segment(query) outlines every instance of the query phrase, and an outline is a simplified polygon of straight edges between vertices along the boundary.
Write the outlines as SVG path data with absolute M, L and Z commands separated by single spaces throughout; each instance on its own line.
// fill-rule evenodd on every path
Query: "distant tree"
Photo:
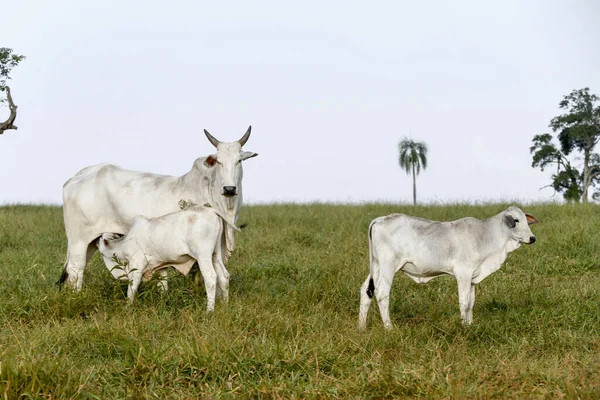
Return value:
M 427 167 L 427 153 L 428 149 L 426 143 L 422 142 L 416 142 L 405 137 L 399 144 L 399 161 L 400 167 L 404 169 L 408 175 L 412 173 L 413 179 L 413 204 L 416 205 L 416 176 L 420 174 L 421 169 L 422 167 L 424 171 Z
M 0 134 L 9 129 L 18 129 L 14 124 L 17 113 L 17 107 L 14 103 L 12 98 L 10 89 L 6 81 L 11 79 L 10 74 L 12 69 L 18 65 L 21 61 L 25 59 L 25 56 L 14 54 L 12 49 L 0 47 L 0 92 L 6 92 L 6 99 L 0 97 L 0 103 L 8 102 L 10 114 L 7 120 L 3 122 L 0 122 Z
M 589 93 L 589 88 L 578 89 L 565 96 L 558 106 L 568 112 L 552 119 L 549 126 L 557 135 L 559 146 L 554 145 L 552 134 L 546 133 L 534 136 L 530 151 L 533 156 L 532 167 L 538 167 L 543 171 L 546 167 L 556 165 L 556 173 L 551 176 L 552 182 L 549 186 L 557 192 L 562 194 L 565 200 L 577 202 L 581 201 L 588 202 L 590 187 L 595 188 L 594 199 L 600 198 L 599 186 L 600 182 L 600 155 L 594 152 L 595 147 L 600 140 L 600 106 L 595 104 L 600 100 L 598 96 Z M 579 167 L 572 165 L 568 156 L 572 156 L 574 161 L 582 162 Z

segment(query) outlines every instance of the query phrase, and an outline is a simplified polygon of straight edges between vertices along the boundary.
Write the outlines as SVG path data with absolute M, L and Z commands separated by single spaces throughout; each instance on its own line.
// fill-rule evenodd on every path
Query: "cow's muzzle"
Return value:
M 223 186 L 222 191 L 222 195 L 226 197 L 232 197 L 236 195 L 237 193 L 237 187 L 235 186 Z
M 525 243 L 527 244 L 532 244 L 536 241 L 536 237 L 534 236 L 530 236 L 529 240 L 530 241 Z

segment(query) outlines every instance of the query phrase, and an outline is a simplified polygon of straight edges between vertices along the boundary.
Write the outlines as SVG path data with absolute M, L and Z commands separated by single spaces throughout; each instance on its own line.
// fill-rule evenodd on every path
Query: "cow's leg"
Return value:
M 458 287 L 458 292 L 460 313 L 463 324 L 468 325 L 472 322 L 469 319 L 469 308 L 471 304 L 471 293 L 472 289 L 471 276 L 467 274 L 462 273 L 461 275 L 459 272 L 456 276 Z
M 162 292 L 166 292 L 168 289 L 168 280 L 167 282 L 168 276 L 168 271 L 169 270 L 165 269 L 159 272 L 159 281 L 157 285 Z
M 467 315 L 467 324 L 471 324 L 472 323 L 473 315 L 473 309 L 475 302 L 475 289 L 476 285 L 471 283 L 469 301 L 469 305 Z
M 369 275 L 361 287 L 360 292 L 360 303 L 359 318 L 359 322 L 358 326 L 360 330 L 365 330 L 366 326 L 368 311 L 370 307 L 374 293 L 375 288 L 373 279 L 370 273 Z
M 194 287 L 194 291 L 199 294 L 200 288 L 200 283 L 201 285 L 200 277 L 201 273 L 197 262 L 192 266 L 193 275 Z M 195 268 L 195 267 L 197 267 L 199 268 Z
M 394 275 L 395 273 L 395 266 L 393 262 L 393 257 L 385 257 L 385 255 L 379 259 L 379 277 L 374 280 L 375 292 L 374 292 L 379 308 L 384 327 L 389 330 L 393 328 L 393 326 L 389 316 L 389 298 Z
M 198 262 L 199 267 L 204 280 L 207 296 L 207 312 L 212 312 L 214 309 L 216 293 L 217 279 L 217 274 L 214 267 L 212 263 L 212 257 L 197 258 L 195 257 Z
M 66 279 L 68 285 L 76 291 L 80 291 L 83 284 L 83 274 L 88 261 L 96 250 L 94 242 L 81 241 L 76 243 L 68 245 L 67 254 L 67 260 L 64 267 L 63 277 L 66 273 L 66 277 L 60 279 Z

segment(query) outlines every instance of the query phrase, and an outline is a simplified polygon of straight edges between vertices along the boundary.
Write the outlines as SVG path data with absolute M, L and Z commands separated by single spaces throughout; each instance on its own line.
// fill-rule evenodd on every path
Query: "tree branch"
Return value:
M 559 155 L 557 163 L 561 166 L 562 166 L 564 170 L 567 170 L 571 168 L 570 162 L 569 161 L 563 154 L 559 152 Z
M 14 103 L 11 95 L 10 88 L 6 85 L 5 90 L 7 94 L 8 106 L 9 106 L 10 114 L 8 118 L 5 122 L 0 122 L 0 134 L 2 134 L 7 130 L 12 129 L 17 130 L 18 128 L 14 124 L 17 114 L 17 107 Z
M 591 182 L 596 178 L 599 176 L 600 176 L 600 171 L 596 171 L 592 173 L 590 173 L 590 176 L 589 181 Z

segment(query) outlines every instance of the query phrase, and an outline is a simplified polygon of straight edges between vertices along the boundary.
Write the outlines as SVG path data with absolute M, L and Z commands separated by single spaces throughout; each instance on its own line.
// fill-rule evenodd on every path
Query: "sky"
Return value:
M 10 85 L 18 108 L 17 129 L 0 135 L 0 203 L 62 203 L 62 185 L 81 168 L 106 161 L 129 169 L 182 176 L 198 157 L 215 153 L 202 131 L 206 129 L 221 141 L 237 141 L 251 124 L 253 133 L 244 148 L 260 155 L 244 162 L 244 202 L 249 203 L 298 202 L 412 202 L 412 178 L 398 166 L 398 142 L 405 136 L 428 143 L 428 167 L 416 180 L 419 202 L 494 201 L 557 201 L 562 198 L 547 187 L 551 172 L 532 168 L 529 149 L 533 135 L 549 132 L 548 122 L 562 111 L 557 107 L 563 96 L 583 86 L 600 95 L 600 24 L 600 3 L 594 0 L 550 1 L 311 1 L 293 2 L 271 1 L 21 1 L 3 2 L 0 47 L 8 47 L 28 58 L 13 70 Z M 6 120 L 8 108 L 0 108 L 0 120 Z

